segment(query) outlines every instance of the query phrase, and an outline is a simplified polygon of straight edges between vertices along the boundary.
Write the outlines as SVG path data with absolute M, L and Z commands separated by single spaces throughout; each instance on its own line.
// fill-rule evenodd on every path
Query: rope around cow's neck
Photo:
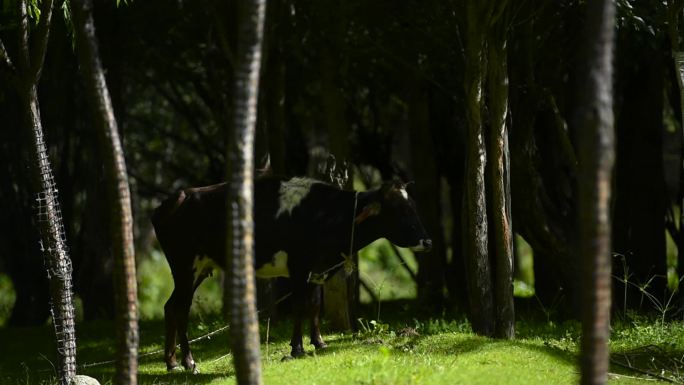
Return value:
M 359 192 L 355 190 L 354 205 L 352 218 L 351 225 L 351 231 L 349 251 L 348 255 L 345 256 L 345 269 L 349 274 L 354 268 L 352 257 L 354 241 L 356 220 L 356 213 L 358 202 L 358 198 Z

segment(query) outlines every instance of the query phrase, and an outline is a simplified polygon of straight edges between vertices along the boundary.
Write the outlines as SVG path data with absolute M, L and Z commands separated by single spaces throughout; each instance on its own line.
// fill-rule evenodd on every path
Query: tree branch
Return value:
M 29 30 L 28 21 L 27 4 L 26 0 L 21 0 L 17 2 L 18 8 L 19 21 L 18 44 L 18 58 L 17 63 L 19 72 L 20 72 L 19 76 L 25 76 L 30 67 L 29 64 Z
M 16 69 L 9 56 L 2 40 L 0 38 L 0 74 L 4 77 L 16 87 L 20 86 L 19 85 L 19 80 Z
M 0 40 L 0 58 L 1 64 L 7 68 L 12 71 L 16 71 L 13 64 L 1 39 Z
M 32 43 L 30 54 L 32 64 L 30 68 L 29 77 L 35 84 L 39 80 L 43 65 L 48 43 L 52 12 L 53 8 L 53 0 L 42 0 L 41 5 L 41 10 L 40 19 Z

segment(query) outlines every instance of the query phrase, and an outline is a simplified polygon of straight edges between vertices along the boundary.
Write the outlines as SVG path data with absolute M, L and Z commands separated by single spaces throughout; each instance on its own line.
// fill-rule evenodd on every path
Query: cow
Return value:
M 385 238 L 400 247 L 408 247 L 416 251 L 429 251 L 431 242 L 417 215 L 414 201 L 408 195 L 404 184 L 397 182 L 387 182 L 377 189 L 363 192 L 347 191 L 314 179 L 297 177 L 287 180 L 270 176 L 256 179 L 254 187 L 255 253 L 255 271 L 258 278 L 289 277 L 291 283 L 294 323 L 291 341 L 291 358 L 304 355 L 301 327 L 304 315 L 308 314 L 311 322 L 310 335 L 311 344 L 318 350 L 326 347 L 319 330 L 320 284 L 349 261 L 349 256 L 378 238 Z M 158 240 L 170 266 L 175 287 L 164 308 L 166 332 L 165 359 L 168 370 L 180 369 L 176 359 L 176 335 L 179 340 L 182 356 L 181 364 L 185 369 L 198 372 L 190 350 L 187 333 L 189 311 L 195 289 L 212 271 L 213 266 L 223 267 L 226 253 L 226 227 L 228 184 L 223 183 L 209 186 L 185 189 L 166 199 L 153 213 L 152 221 Z

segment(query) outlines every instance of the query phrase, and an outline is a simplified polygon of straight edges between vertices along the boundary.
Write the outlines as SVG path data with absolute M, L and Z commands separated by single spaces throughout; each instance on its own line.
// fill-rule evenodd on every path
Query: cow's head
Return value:
M 363 207 L 356 219 L 357 224 L 367 219 L 371 220 L 374 226 L 378 226 L 381 234 L 391 242 L 400 247 L 407 247 L 415 251 L 429 251 L 432 245 L 431 241 L 419 219 L 413 199 L 407 193 L 405 184 L 398 182 L 387 182 L 374 192 L 372 201 Z

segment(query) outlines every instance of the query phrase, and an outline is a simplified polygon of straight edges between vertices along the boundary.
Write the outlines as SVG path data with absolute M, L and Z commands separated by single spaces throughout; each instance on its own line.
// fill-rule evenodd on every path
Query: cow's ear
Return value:
M 366 205 L 356 217 L 354 223 L 359 224 L 365 220 L 369 217 L 380 214 L 381 209 L 381 204 L 378 202 L 373 202 L 373 203 Z

